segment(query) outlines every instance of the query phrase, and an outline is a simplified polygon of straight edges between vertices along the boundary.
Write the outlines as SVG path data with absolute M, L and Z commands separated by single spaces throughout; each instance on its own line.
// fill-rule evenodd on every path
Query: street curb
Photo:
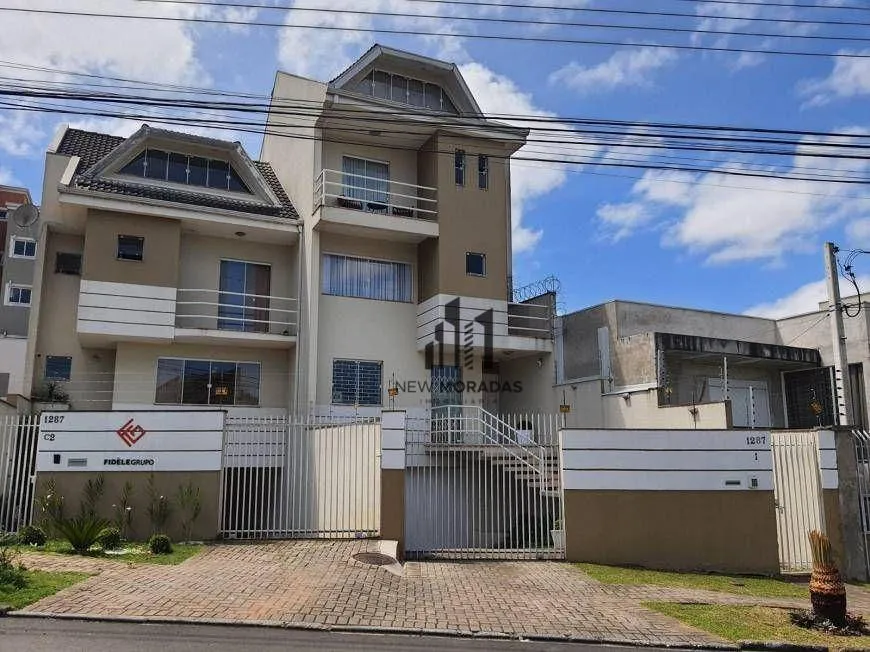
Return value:
M 739 641 L 738 646 L 740 650 L 755 651 L 786 652 L 829 652 L 829 648 L 825 646 L 807 645 L 794 644 L 783 642 L 745 641 Z
M 7 616 L 13 618 L 66 620 L 139 624 L 209 625 L 216 626 L 285 629 L 348 633 L 423 636 L 493 640 L 504 640 L 604 644 L 643 648 L 663 648 L 677 650 L 709 650 L 734 652 L 740 649 L 736 644 L 677 644 L 617 639 L 594 638 L 565 635 L 518 635 L 494 632 L 441 629 L 409 628 L 396 628 L 356 625 L 328 625 L 315 623 L 218 619 L 200 619 L 136 616 L 96 616 L 84 614 L 49 614 L 22 610 L 9 612 Z

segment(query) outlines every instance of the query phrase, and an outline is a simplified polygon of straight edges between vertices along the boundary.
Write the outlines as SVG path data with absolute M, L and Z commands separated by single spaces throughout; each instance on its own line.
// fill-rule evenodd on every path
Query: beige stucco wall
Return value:
M 284 409 L 288 408 L 292 378 L 291 353 L 285 350 L 220 346 L 185 345 L 180 344 L 160 345 L 126 343 L 120 342 L 117 349 L 113 402 L 112 409 L 150 408 L 154 406 L 156 383 L 157 361 L 159 357 L 167 357 L 242 362 L 260 362 L 261 368 L 260 407 Z
M 144 216 L 93 210 L 88 213 L 85 236 L 82 278 L 87 280 L 160 286 L 176 288 L 178 284 L 179 254 L 181 236 L 180 221 Z M 117 260 L 117 239 L 119 235 L 141 236 L 145 238 L 142 262 Z

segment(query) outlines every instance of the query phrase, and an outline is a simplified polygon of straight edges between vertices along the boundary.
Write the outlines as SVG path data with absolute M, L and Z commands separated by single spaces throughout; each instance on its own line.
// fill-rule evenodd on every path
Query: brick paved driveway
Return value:
M 215 545 L 179 566 L 136 565 L 107 561 L 27 554 L 25 564 L 32 568 L 82 570 L 99 573 L 93 577 L 27 608 L 28 613 L 247 621 L 334 626 L 357 626 L 501 633 L 513 635 L 549 635 L 666 644 L 702 644 L 722 641 L 639 606 L 644 599 L 757 603 L 757 599 L 685 590 L 599 584 L 568 564 L 549 562 L 407 562 L 403 577 L 352 559 L 353 554 L 376 549 L 373 541 L 286 541 L 263 543 Z M 766 601 L 770 604 L 794 604 L 790 601 Z

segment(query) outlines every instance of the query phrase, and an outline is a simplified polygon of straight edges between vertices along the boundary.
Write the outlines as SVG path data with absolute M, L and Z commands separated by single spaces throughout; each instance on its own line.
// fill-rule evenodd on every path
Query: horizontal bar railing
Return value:
M 507 316 L 508 330 L 510 334 L 517 334 L 530 337 L 548 338 L 553 336 L 553 317 L 552 306 L 547 304 L 513 303 L 508 303 Z
M 176 327 L 181 328 L 201 329 L 270 334 L 295 335 L 297 331 L 298 319 L 298 302 L 296 298 L 243 293 L 209 289 L 178 289 L 176 307 Z
M 437 189 L 430 187 L 387 179 L 345 173 L 335 170 L 324 169 L 315 182 L 315 206 L 336 206 L 348 209 L 431 221 L 437 219 Z M 384 185 L 383 188 L 359 183 L 369 181 Z

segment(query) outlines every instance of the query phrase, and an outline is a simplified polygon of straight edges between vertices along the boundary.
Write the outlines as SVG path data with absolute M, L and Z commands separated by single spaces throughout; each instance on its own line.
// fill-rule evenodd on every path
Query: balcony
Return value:
M 418 185 L 326 169 L 315 180 L 314 195 L 315 216 L 319 213 L 318 229 L 325 231 L 413 242 L 419 242 L 427 238 L 438 236 L 436 188 Z

